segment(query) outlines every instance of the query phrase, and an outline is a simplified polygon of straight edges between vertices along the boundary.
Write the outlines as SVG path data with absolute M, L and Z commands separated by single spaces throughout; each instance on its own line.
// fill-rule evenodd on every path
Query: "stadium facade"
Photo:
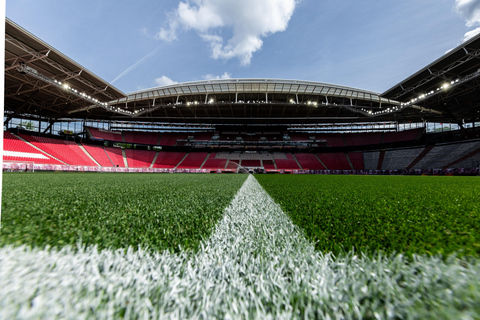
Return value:
M 6 19 L 5 47 L 4 168 L 9 170 L 26 164 L 38 169 L 110 171 L 163 171 L 226 172 L 245 170 L 270 172 L 351 173 L 413 172 L 478 173 L 480 150 L 478 126 L 480 115 L 480 35 L 462 44 L 385 92 L 379 93 L 336 85 L 298 80 L 258 79 L 238 79 L 210 80 L 170 85 L 126 94 L 10 20 Z

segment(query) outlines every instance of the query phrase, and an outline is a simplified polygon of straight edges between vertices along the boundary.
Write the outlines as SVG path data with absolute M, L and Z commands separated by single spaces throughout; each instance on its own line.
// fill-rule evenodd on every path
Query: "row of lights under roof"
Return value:
M 400 104 L 402 105 L 400 106 L 407 106 L 411 105 L 417 101 L 422 100 L 431 95 L 441 90 L 445 90 L 449 88 L 452 85 L 459 82 L 460 79 L 455 79 L 457 80 L 452 81 L 449 83 L 445 83 L 440 87 L 427 93 L 419 95 L 418 97 L 413 99 L 408 102 Z
M 112 111 L 116 112 L 130 115 L 134 115 L 134 113 L 128 110 L 123 109 L 116 107 L 111 106 L 108 108 Z
M 186 102 L 187 107 L 188 106 L 193 105 L 198 105 L 199 103 L 198 101 L 195 101 L 191 102 Z M 209 99 L 208 102 L 208 104 L 212 104 L 216 101 L 213 99 Z M 177 103 L 180 104 L 182 103 Z
M 80 93 L 75 89 L 70 87 L 68 84 L 64 83 L 62 84 L 60 81 L 54 80 L 54 82 L 61 86 L 66 90 L 71 91 L 84 97 L 85 98 L 90 100 L 96 103 L 104 106 L 108 108 L 109 110 L 120 113 L 132 115 L 136 114 L 139 112 L 144 110 L 146 108 L 139 109 L 134 112 L 116 107 L 110 106 L 109 107 L 107 103 L 102 103 L 97 99 L 90 96 L 84 93 Z
M 311 101 L 307 101 L 307 103 L 305 104 L 310 105 L 317 107 L 318 105 L 318 103 L 314 101 L 313 102 Z M 296 104 L 295 100 L 291 99 L 290 100 L 289 102 L 292 104 Z
M 446 83 L 439 88 L 433 90 L 428 93 L 420 95 L 418 98 L 413 99 L 409 102 L 405 103 L 401 103 L 401 107 L 396 106 L 387 108 L 387 109 L 375 112 L 365 109 L 360 109 L 364 112 L 374 116 L 376 115 L 388 113 L 397 111 L 412 104 L 417 101 L 425 98 L 431 95 L 440 90 L 449 88 L 453 84 L 459 81 L 459 79 L 455 80 L 450 83 Z M 121 108 L 110 107 L 110 109 L 119 112 L 127 114 L 136 114 L 144 110 L 145 108 L 140 109 L 133 112 L 127 110 L 119 109 Z M 317 107 L 318 103 L 317 102 L 307 101 L 306 105 L 311 105 Z M 198 100 L 193 102 L 187 102 L 186 105 L 188 106 L 193 105 L 197 105 L 199 104 Z M 100 103 L 99 101 L 90 97 L 82 93 L 82 95 L 98 103 Z M 76 90 L 71 88 L 64 84 L 64 88 L 72 90 L 75 92 L 78 92 Z M 214 99 L 211 99 L 207 102 L 210 104 L 214 103 Z M 295 100 L 290 99 L 290 103 L 295 104 Z M 58 84 L 63 85 L 60 83 L 55 80 Z M 106 106 L 108 104 L 102 103 Z
M 103 103 L 99 101 L 99 100 L 88 95 L 83 92 L 79 92 L 75 89 L 70 87 L 68 84 L 60 82 L 61 81 L 54 80 L 54 82 L 60 86 L 62 86 L 65 90 L 73 92 L 80 95 L 85 98 L 90 100 L 98 104 L 100 104 L 106 106 L 107 106 L 107 103 Z
M 457 79 L 453 81 L 445 83 L 440 87 L 436 89 L 426 93 L 424 93 L 420 95 L 416 98 L 411 99 L 409 102 L 401 103 L 399 108 L 398 106 L 375 112 L 369 111 L 367 112 L 370 114 L 375 115 L 388 113 L 397 111 L 412 105 L 418 101 L 420 101 L 442 90 L 446 90 L 447 89 L 452 85 L 459 82 L 460 79 Z
M 306 105 L 311 105 L 317 107 L 318 105 L 318 103 L 314 101 L 307 101 Z M 192 101 L 194 102 L 186 102 L 187 107 L 188 106 L 193 105 L 197 105 L 201 104 L 197 101 Z M 268 103 L 265 101 L 250 101 L 250 100 L 246 102 L 249 103 Z M 214 99 L 210 99 L 207 103 L 209 104 L 213 104 L 215 101 Z M 295 104 L 296 102 L 292 99 L 290 99 L 290 103 Z M 175 103 L 175 105 L 179 105 L 184 104 L 181 102 L 177 102 L 179 103 Z M 245 103 L 245 101 L 241 100 L 239 100 L 238 103 Z M 323 101 L 322 104 L 324 104 Z
M 394 107 L 390 107 L 386 109 L 379 111 L 376 112 L 368 111 L 368 113 L 374 116 L 376 115 L 388 113 L 395 112 L 400 110 L 404 108 L 401 107 L 395 106 Z

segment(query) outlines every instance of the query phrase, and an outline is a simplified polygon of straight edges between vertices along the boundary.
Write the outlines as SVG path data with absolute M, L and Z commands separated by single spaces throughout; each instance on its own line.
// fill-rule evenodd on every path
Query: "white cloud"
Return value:
M 463 37 L 462 42 L 466 42 L 467 41 L 475 36 L 480 33 L 480 27 L 479 27 L 475 29 L 467 32 L 464 36 L 464 39 Z
M 159 39 L 170 42 L 177 39 L 177 31 L 180 27 L 180 24 L 175 14 L 173 13 L 168 14 L 169 28 L 167 29 L 162 28 L 158 33 L 156 36 L 157 39 Z
M 212 53 L 212 57 L 216 59 L 229 59 L 237 57 L 242 65 L 248 65 L 254 52 L 260 50 L 263 44 L 262 38 L 266 37 L 272 34 L 286 30 L 289 21 L 295 9 L 296 0 L 186 0 L 186 2 L 180 2 L 177 9 L 168 16 L 169 23 L 168 28 L 162 28 L 157 35 L 158 38 L 167 41 L 175 40 L 180 29 L 187 30 L 193 29 L 199 33 L 203 40 L 209 43 Z M 227 28 L 231 30 L 232 34 L 231 38 L 225 40 L 221 34 L 221 28 Z
M 467 27 L 472 27 L 476 25 L 480 24 L 480 0 L 455 0 L 454 9 L 461 17 L 465 19 Z
M 176 84 L 179 82 L 173 80 L 168 77 L 163 75 L 163 76 L 160 77 L 155 79 L 155 82 L 157 86 L 166 86 Z
M 229 79 L 231 78 L 231 74 L 226 72 L 223 72 L 225 73 L 219 76 L 219 75 L 208 74 L 203 76 L 204 79 L 207 80 L 216 80 L 225 79 Z

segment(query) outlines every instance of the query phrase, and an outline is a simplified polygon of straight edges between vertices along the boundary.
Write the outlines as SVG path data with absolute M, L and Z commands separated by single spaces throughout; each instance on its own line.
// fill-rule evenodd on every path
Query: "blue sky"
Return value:
M 409 0 L 397 1 L 375 0 L 363 1 L 351 0 L 137 0 L 6 0 L 6 16 L 96 74 L 126 93 L 173 82 L 184 82 L 215 78 L 273 78 L 307 80 L 343 85 L 379 92 L 383 92 L 444 54 L 448 50 L 460 44 L 467 33 L 472 34 L 480 31 L 480 0 Z

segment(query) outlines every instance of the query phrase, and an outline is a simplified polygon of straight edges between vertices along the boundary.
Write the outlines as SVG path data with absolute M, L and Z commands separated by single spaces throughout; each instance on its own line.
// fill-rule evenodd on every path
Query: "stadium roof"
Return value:
M 397 100 L 405 103 L 409 103 L 413 108 L 405 109 L 404 114 L 417 115 L 428 120 L 448 121 L 453 120 L 460 123 L 464 121 L 473 121 L 479 119 L 480 107 L 480 34 L 479 34 L 451 50 L 438 59 L 380 95 L 385 98 Z
M 460 124 L 480 117 L 479 71 L 480 67 L 480 34 L 449 52 L 431 64 L 382 94 L 368 91 L 324 83 L 292 80 L 256 79 L 238 79 L 210 80 L 177 84 L 125 94 L 66 56 L 6 18 L 5 49 L 5 112 L 6 122 L 13 117 L 24 116 L 34 116 L 52 120 L 77 118 L 82 119 L 180 123 L 231 124 L 295 124 L 375 122 L 396 121 L 400 122 L 435 121 L 445 122 L 454 121 Z
M 42 116 L 56 118 L 66 117 L 70 111 L 81 109 L 89 110 L 93 108 L 92 101 L 96 103 L 95 99 L 99 101 L 108 101 L 124 97 L 125 94 L 97 76 L 93 73 L 13 22 L 7 18 L 5 29 L 5 113 L 11 115 L 26 113 L 41 113 Z
M 224 124 L 239 123 L 255 123 L 259 124 L 274 123 L 292 123 L 331 122 L 355 120 L 364 117 L 371 117 L 368 111 L 400 105 L 395 101 L 380 97 L 377 93 L 346 87 L 322 83 L 293 80 L 253 79 L 227 79 L 223 80 L 210 80 L 177 84 L 135 92 L 123 98 L 110 102 L 110 106 L 132 112 L 132 118 L 169 122 L 220 123 Z

